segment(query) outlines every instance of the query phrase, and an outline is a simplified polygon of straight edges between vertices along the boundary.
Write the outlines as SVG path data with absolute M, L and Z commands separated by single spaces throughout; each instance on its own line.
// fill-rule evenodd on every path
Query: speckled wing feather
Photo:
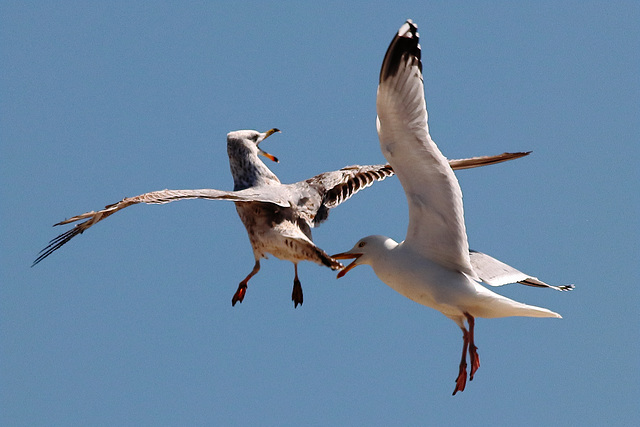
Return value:
M 329 210 L 338 206 L 361 190 L 371 186 L 374 182 L 383 180 L 395 174 L 390 164 L 382 165 L 368 165 L 364 166 L 356 165 L 348 166 L 336 171 L 328 172 L 317 175 L 296 185 L 308 184 L 312 188 L 317 191 L 321 199 L 319 206 L 310 213 L 310 225 L 316 226 L 327 219 Z M 507 152 L 498 155 L 488 156 L 480 156 L 462 159 L 456 159 L 448 160 L 452 169 L 457 170 L 469 169 L 478 167 L 491 165 L 523 157 L 532 152 L 517 152 L 513 153 Z
M 383 180 L 393 175 L 394 173 L 389 165 L 368 165 L 366 166 L 355 165 L 345 167 L 337 171 L 323 173 L 315 176 L 303 182 L 318 193 L 321 200 L 316 212 L 313 216 L 313 224 L 317 225 L 327 219 L 329 210 L 336 207 L 351 197 L 359 191 L 372 185 L 374 182 Z
M 152 204 L 164 204 L 179 200 L 197 199 L 224 200 L 239 202 L 259 202 L 272 203 L 284 207 L 290 206 L 285 194 L 277 187 L 268 187 L 268 191 L 264 191 L 260 186 L 238 191 L 227 191 L 212 189 L 180 190 L 172 190 L 166 189 L 147 193 L 133 197 L 126 198 L 116 203 L 106 206 L 102 210 L 88 212 L 57 223 L 55 226 L 67 224 L 85 219 L 86 221 L 77 224 L 71 229 L 53 239 L 49 243 L 40 253 L 31 266 L 37 264 L 76 236 L 83 233 L 87 229 L 118 211 L 132 205 L 141 203 Z
M 462 159 L 454 159 L 448 161 L 452 169 L 457 170 L 462 170 L 491 165 L 503 162 L 520 158 L 529 155 L 531 151 L 526 152 L 513 152 L 515 153 L 506 152 L 498 155 L 488 156 L 480 156 Z

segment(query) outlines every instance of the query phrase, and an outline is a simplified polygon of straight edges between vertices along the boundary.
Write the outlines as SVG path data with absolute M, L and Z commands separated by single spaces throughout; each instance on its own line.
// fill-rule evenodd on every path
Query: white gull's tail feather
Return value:
M 510 317 L 514 316 L 519 317 L 536 317 L 563 318 L 560 314 L 554 312 L 548 309 L 522 303 L 495 293 L 474 282 L 477 292 L 476 304 L 469 308 L 468 312 L 475 317 L 490 318 Z

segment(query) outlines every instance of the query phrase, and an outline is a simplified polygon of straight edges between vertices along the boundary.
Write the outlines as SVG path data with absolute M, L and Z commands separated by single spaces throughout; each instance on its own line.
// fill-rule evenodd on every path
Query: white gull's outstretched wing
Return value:
M 275 204 L 284 207 L 290 206 L 286 196 L 279 187 L 265 186 L 264 188 L 254 187 L 238 191 L 227 191 L 212 189 L 178 190 L 172 190 L 168 189 L 146 193 L 141 195 L 126 198 L 116 203 L 106 206 L 102 210 L 88 212 L 57 223 L 55 226 L 67 224 L 81 220 L 86 220 L 76 225 L 71 229 L 53 239 L 49 243 L 40 253 L 32 265 L 36 265 L 74 237 L 82 233 L 95 224 L 105 219 L 116 212 L 132 205 L 141 203 L 152 204 L 163 204 L 179 200 L 196 199 L 223 200 L 238 202 L 262 202 Z
M 378 132 L 382 152 L 400 180 L 406 194 L 409 207 L 409 224 L 405 244 L 424 256 L 449 268 L 461 271 L 472 277 L 476 277 L 469 259 L 469 250 L 464 221 L 461 189 L 451 167 L 429 135 L 420 56 L 419 36 L 415 25 L 409 20 L 400 29 L 387 50 L 381 70 L 377 96 Z
M 486 254 L 474 250 L 470 250 L 470 258 L 472 266 L 481 281 L 491 286 L 501 286 L 513 283 L 518 283 L 529 286 L 555 289 L 559 291 L 566 291 L 573 290 L 575 286 L 571 284 L 567 285 L 554 286 L 541 281 L 535 277 L 526 274 Z

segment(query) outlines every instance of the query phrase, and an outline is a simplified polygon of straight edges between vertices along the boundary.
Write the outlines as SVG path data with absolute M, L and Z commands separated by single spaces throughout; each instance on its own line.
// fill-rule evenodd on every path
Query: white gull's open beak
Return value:
M 353 253 L 350 251 L 344 252 L 330 256 L 335 259 L 353 259 L 355 260 L 348 265 L 337 274 L 337 278 L 341 278 L 349 271 L 358 265 L 357 261 L 362 255 L 362 253 Z

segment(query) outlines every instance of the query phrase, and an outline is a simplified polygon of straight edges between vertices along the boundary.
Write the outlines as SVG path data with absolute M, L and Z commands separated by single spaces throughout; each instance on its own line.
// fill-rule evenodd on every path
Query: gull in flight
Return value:
M 116 212 L 129 206 L 141 203 L 154 204 L 163 204 L 179 200 L 195 199 L 226 200 L 235 202 L 237 211 L 248 233 L 255 260 L 254 268 L 240 283 L 232 299 L 232 305 L 243 301 L 249 280 L 260 270 L 260 260 L 270 254 L 293 263 L 295 272 L 292 299 L 295 307 L 303 302 L 303 294 L 297 271 L 297 262 L 310 261 L 336 270 L 344 267 L 312 242 L 311 229 L 327 219 L 329 211 L 373 183 L 393 175 L 393 169 L 388 165 L 348 166 L 337 171 L 323 173 L 306 180 L 291 184 L 281 184 L 278 178 L 257 156 L 261 155 L 277 163 L 277 158 L 261 149 L 259 144 L 278 130 L 274 128 L 266 132 L 243 130 L 231 132 L 227 135 L 227 148 L 231 171 L 234 181 L 234 192 L 212 189 L 180 190 L 161 190 L 126 198 L 101 210 L 88 212 L 57 223 L 56 226 L 84 220 L 52 240 L 40 253 L 32 265 L 37 264 L 76 236 Z M 525 156 L 530 152 L 518 152 L 448 161 L 453 169 L 466 169 L 493 164 Z
M 297 271 L 297 262 L 310 261 L 327 266 L 335 270 L 344 267 L 312 242 L 311 229 L 327 219 L 329 211 L 373 183 L 393 175 L 393 169 L 388 165 L 349 166 L 336 171 L 323 173 L 306 180 L 291 184 L 281 184 L 278 178 L 257 156 L 261 155 L 273 161 L 278 161 L 274 156 L 262 150 L 259 144 L 279 129 L 272 129 L 266 132 L 247 130 L 230 132 L 227 136 L 227 148 L 231 171 L 234 181 L 234 191 L 224 191 L 213 189 L 179 190 L 162 190 L 125 198 L 98 211 L 93 211 L 64 220 L 54 225 L 62 225 L 84 220 L 52 240 L 40 253 L 33 265 L 37 264 L 79 234 L 118 211 L 132 205 L 141 203 L 154 204 L 163 204 L 179 200 L 195 199 L 226 200 L 235 202 L 237 211 L 248 233 L 255 260 L 254 268 L 240 283 L 232 299 L 232 305 L 243 301 L 249 280 L 259 271 L 261 258 L 266 258 L 268 253 L 293 263 L 295 272 L 292 299 L 295 307 L 303 302 L 303 294 Z M 493 164 L 525 156 L 528 152 L 506 153 L 494 156 L 484 156 L 448 161 L 453 169 L 466 169 Z
M 547 309 L 524 304 L 499 295 L 480 285 L 478 281 L 485 280 L 491 285 L 501 285 L 513 280 L 524 284 L 566 290 L 572 288 L 550 286 L 482 253 L 470 252 L 465 228 L 461 189 L 453 171 L 429 135 L 417 26 L 409 19 L 400 29 L 389 46 L 382 64 L 377 95 L 377 126 L 381 150 L 398 177 L 406 194 L 409 207 L 409 224 L 405 241 L 398 243 L 387 236 L 373 235 L 359 240 L 351 250 L 332 256 L 336 259 L 355 259 L 337 275 L 341 277 L 357 265 L 369 264 L 380 279 L 399 293 L 414 301 L 437 310 L 455 322 L 463 331 L 463 349 L 454 394 L 465 389 L 467 374 L 466 354 L 469 353 L 471 366 L 470 377 L 471 381 L 480 364 L 474 340 L 474 323 L 476 317 L 492 318 L 512 316 L 543 317 L 561 318 L 560 315 Z

